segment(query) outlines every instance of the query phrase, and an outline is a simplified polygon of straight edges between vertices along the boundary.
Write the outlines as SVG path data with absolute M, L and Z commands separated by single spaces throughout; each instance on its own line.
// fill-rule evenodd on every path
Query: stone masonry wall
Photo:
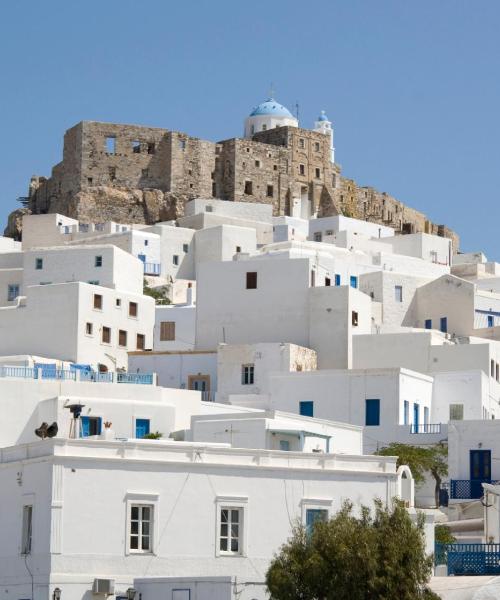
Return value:
M 51 178 L 33 177 L 30 182 L 28 210 L 33 213 L 58 212 L 85 222 L 106 221 L 149 223 L 178 218 L 183 215 L 185 201 L 198 197 L 273 204 L 274 215 L 290 215 L 293 199 L 300 199 L 302 204 L 308 203 L 309 213 L 324 216 L 342 214 L 390 226 L 402 233 L 426 232 L 452 238 L 458 250 L 458 236 L 443 225 L 435 225 L 423 214 L 405 205 L 391 196 L 369 187 L 361 187 L 353 180 L 341 176 L 339 167 L 330 162 L 330 138 L 322 133 L 296 127 L 281 127 L 256 133 L 252 139 L 230 139 L 215 143 L 164 129 L 139 126 L 85 121 L 69 129 L 64 136 L 63 160 L 52 168 Z M 10 234 L 19 236 L 17 221 L 14 217 L 10 222 L 17 224 Z

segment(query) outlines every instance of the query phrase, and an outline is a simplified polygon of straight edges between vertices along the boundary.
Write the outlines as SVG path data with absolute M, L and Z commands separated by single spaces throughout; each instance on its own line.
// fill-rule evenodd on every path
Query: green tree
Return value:
M 451 532 L 449 526 L 443 524 L 439 524 L 435 526 L 435 542 L 441 544 L 451 544 L 457 541 Z
M 423 514 L 418 517 L 417 523 L 413 523 L 408 513 L 400 501 L 394 501 L 392 508 L 384 507 L 380 501 L 376 501 L 374 511 L 363 506 L 359 516 L 353 515 L 352 504 L 346 502 L 339 512 L 327 522 L 317 522 L 309 534 L 301 524 L 294 528 L 292 537 L 281 548 L 272 561 L 266 575 L 266 584 L 273 600 L 440 600 L 427 586 L 433 567 L 433 558 L 426 556 L 423 528 Z
M 144 279 L 143 286 L 143 291 L 144 295 L 147 295 L 154 298 L 156 305 L 167 305 L 171 303 L 170 299 L 166 295 L 166 291 L 162 288 L 153 288 L 149 286 L 146 279 Z
M 440 443 L 426 447 L 422 447 L 399 443 L 392 443 L 387 446 L 377 451 L 377 454 L 387 456 L 398 456 L 397 465 L 409 465 L 416 484 L 420 484 L 424 481 L 426 472 L 431 474 L 435 482 L 435 486 L 434 490 L 436 507 L 439 507 L 439 494 L 443 478 L 448 474 L 448 450 L 446 444 Z

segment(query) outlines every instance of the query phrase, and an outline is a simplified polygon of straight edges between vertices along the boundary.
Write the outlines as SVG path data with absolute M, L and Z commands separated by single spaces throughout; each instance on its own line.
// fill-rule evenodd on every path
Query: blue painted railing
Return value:
M 410 434 L 441 434 L 441 423 L 436 424 L 412 424 L 410 427 Z
M 144 265 L 144 274 L 147 275 L 152 275 L 159 276 L 161 273 L 161 264 L 159 263 L 151 263 L 145 262 Z
M 452 544 L 436 544 L 434 557 L 436 566 L 446 564 L 448 568 L 448 575 L 500 575 L 500 544 L 467 544 L 456 543 Z
M 482 484 L 487 483 L 499 484 L 500 481 L 493 481 L 490 479 L 479 479 L 475 480 L 450 480 L 450 499 L 480 499 L 484 494 Z
M 116 383 L 122 383 L 141 384 L 152 385 L 153 383 L 153 374 L 147 373 L 122 373 L 118 372 L 116 375 Z
M 152 385 L 154 384 L 154 376 L 150 373 L 137 373 L 109 372 L 101 373 L 94 371 L 55 369 L 52 368 L 48 369 L 14 366 L 0 366 L 0 378 L 36 379 L 53 380 L 64 380 L 88 382 L 117 383 Z

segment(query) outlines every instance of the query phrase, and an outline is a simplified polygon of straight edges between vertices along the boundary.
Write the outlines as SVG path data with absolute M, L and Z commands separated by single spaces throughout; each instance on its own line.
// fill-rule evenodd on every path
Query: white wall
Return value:
M 500 480 L 500 420 L 490 420 L 472 421 L 453 421 L 449 423 L 448 432 L 448 462 L 450 479 L 470 480 L 470 450 L 478 449 L 491 450 L 491 474 L 493 480 Z
M 157 305 L 155 308 L 155 321 L 153 350 L 158 351 L 177 351 L 190 350 L 194 349 L 195 339 L 196 315 L 196 306 L 192 305 Z M 170 341 L 161 340 L 161 322 L 175 322 L 175 339 Z
M 215 392 L 217 388 L 217 357 L 216 352 L 197 351 L 161 352 L 133 352 L 129 354 L 129 372 L 156 373 L 158 377 L 158 385 L 171 388 L 189 389 L 189 377 L 199 375 L 208 376 L 208 392 Z M 210 398 L 214 397 L 213 393 Z
M 376 497 L 389 502 L 398 489 L 394 458 L 323 455 L 320 465 L 317 455 L 248 450 L 160 441 L 114 442 L 86 440 L 68 442 L 56 439 L 1 452 L 0 486 L 10 510 L 0 511 L 0 527 L 8 544 L 0 544 L 4 563 L 9 565 L 8 574 L 3 568 L 0 583 L 10 596 L 28 597 L 31 583 L 23 558 L 10 540 L 19 540 L 23 501 L 28 495 L 34 507 L 33 553 L 30 566 L 39 574 L 35 580 L 35 597 L 41 599 L 43 586 L 59 586 L 66 600 L 78 600 L 88 596 L 95 577 L 115 579 L 117 591 L 126 590 L 136 578 L 162 576 L 166 573 L 175 573 L 177 577 L 199 577 L 201 564 L 204 576 L 232 575 L 243 581 L 264 581 L 264 574 L 274 553 L 289 535 L 295 519 L 304 521 L 306 508 L 323 507 L 333 515 L 347 498 L 356 505 L 371 504 Z M 153 542 L 154 554 L 141 556 L 126 553 L 128 502 L 142 502 L 154 505 Z M 243 556 L 217 556 L 217 517 L 221 506 L 236 505 L 243 507 Z M 21 485 L 15 480 L 19 470 L 23 472 Z M 49 540 L 52 554 L 48 556 Z M 304 468 L 309 476 L 304 480 Z

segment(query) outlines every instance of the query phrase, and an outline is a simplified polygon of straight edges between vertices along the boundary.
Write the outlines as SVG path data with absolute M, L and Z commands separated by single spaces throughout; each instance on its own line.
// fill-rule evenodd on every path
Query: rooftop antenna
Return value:
M 296 117 L 297 121 L 299 121 L 299 105 L 298 100 L 295 105 Z

